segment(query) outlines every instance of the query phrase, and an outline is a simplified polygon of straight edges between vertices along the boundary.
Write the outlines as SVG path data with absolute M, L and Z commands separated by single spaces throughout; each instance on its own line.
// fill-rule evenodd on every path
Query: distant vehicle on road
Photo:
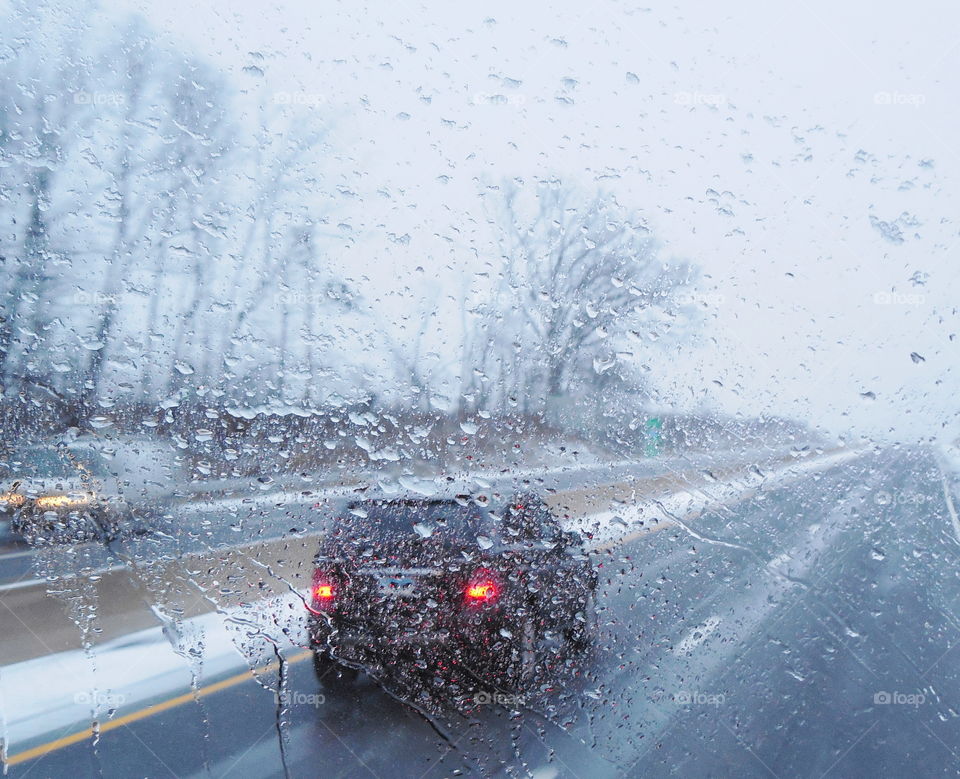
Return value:
M 136 532 L 144 529 L 143 518 L 135 518 L 137 507 L 164 490 L 164 483 L 170 480 L 169 458 L 153 450 L 143 451 L 131 442 L 117 442 L 81 436 L 67 443 L 52 443 L 22 448 L 8 453 L 0 453 L 0 517 L 10 520 L 12 531 L 31 542 L 59 543 L 86 540 L 109 540 L 125 532 Z
M 104 483 L 104 474 L 96 461 L 80 457 L 65 447 L 37 446 L 15 452 L 0 459 L 0 511 L 8 516 L 14 533 L 32 542 L 67 542 L 102 539 L 115 525 L 122 508 L 117 501 L 111 501 Z
M 531 685 L 547 669 L 589 649 L 595 632 L 594 594 L 598 578 L 577 534 L 562 531 L 556 519 L 539 499 L 525 495 L 496 511 L 464 497 L 444 499 L 400 498 L 361 501 L 350 505 L 321 545 L 307 603 L 316 672 L 323 684 L 334 685 L 351 680 L 362 667 L 381 677 L 412 667 L 441 669 L 457 666 L 484 683 L 504 689 L 519 690 Z

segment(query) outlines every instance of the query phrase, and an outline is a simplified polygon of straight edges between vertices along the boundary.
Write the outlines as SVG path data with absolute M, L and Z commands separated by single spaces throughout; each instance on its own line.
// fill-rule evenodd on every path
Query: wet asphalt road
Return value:
M 120 537 L 105 546 L 95 540 L 73 545 L 84 547 L 83 561 L 87 568 L 101 566 L 105 568 L 123 564 L 125 558 L 135 557 L 144 546 L 148 555 L 179 554 L 229 547 L 240 543 L 290 537 L 295 533 L 309 534 L 324 529 L 323 516 L 313 509 L 320 504 L 336 505 L 352 495 L 355 485 L 381 485 L 385 480 L 376 474 L 358 475 L 341 483 L 325 483 L 308 490 L 309 484 L 267 490 L 256 479 L 242 480 L 232 490 L 209 494 L 209 501 L 165 498 L 137 509 L 135 517 L 128 517 L 122 525 Z M 733 454 L 734 462 L 755 460 L 762 462 L 785 455 L 777 449 L 764 447 L 742 452 L 695 453 L 636 462 L 594 465 L 581 465 L 573 461 L 558 465 L 553 471 L 531 470 L 527 482 L 512 469 L 482 471 L 463 481 L 466 490 L 502 489 L 507 492 L 532 483 L 539 489 L 568 489 L 600 483 L 630 482 L 672 473 L 676 474 L 715 467 Z M 0 590 L 37 578 L 34 550 L 24 539 L 13 533 L 9 515 L 0 514 Z M 159 545 L 130 534 L 133 527 L 169 535 L 169 543 Z M 58 574 L 68 576 L 76 572 L 65 566 Z
M 702 516 L 687 530 L 671 523 L 602 558 L 601 631 L 594 655 L 515 702 L 481 703 L 466 711 L 443 711 L 443 687 L 430 681 L 426 716 L 399 701 L 368 677 L 341 691 L 320 686 L 307 659 L 284 665 L 282 686 L 288 706 L 276 705 L 277 670 L 235 684 L 104 733 L 95 746 L 89 739 L 9 769 L 11 776 L 221 776 L 434 777 L 456 774 L 533 776 L 956 776 L 960 772 L 960 551 L 938 466 L 930 454 L 914 450 L 889 450 L 860 458 Z M 396 694 L 407 682 L 388 685 Z

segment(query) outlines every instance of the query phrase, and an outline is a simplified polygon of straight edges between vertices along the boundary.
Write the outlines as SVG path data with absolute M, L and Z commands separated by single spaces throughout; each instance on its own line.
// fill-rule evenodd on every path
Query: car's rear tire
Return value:
M 531 684 L 537 672 L 539 657 L 536 627 L 532 618 L 528 618 L 522 623 L 519 645 L 518 672 L 518 682 L 521 687 L 525 687 Z
M 532 687 L 538 673 L 541 656 L 536 621 L 530 616 L 509 624 L 510 636 L 500 650 L 488 657 L 486 668 L 499 687 L 510 692 L 521 692 Z
M 599 630 L 599 623 L 596 605 L 596 597 L 595 590 L 589 590 L 583 604 L 584 621 L 578 624 L 570 631 L 568 638 L 573 649 L 578 652 L 587 652 L 594 646 Z
M 317 679 L 323 687 L 329 690 L 342 689 L 353 684 L 359 673 L 357 669 L 342 664 L 326 651 L 314 651 L 313 661 L 314 669 Z
M 104 530 L 99 520 L 90 511 L 79 511 L 61 512 L 49 511 L 45 512 L 25 508 L 11 521 L 11 531 L 33 546 L 51 546 L 90 542 L 106 542 Z

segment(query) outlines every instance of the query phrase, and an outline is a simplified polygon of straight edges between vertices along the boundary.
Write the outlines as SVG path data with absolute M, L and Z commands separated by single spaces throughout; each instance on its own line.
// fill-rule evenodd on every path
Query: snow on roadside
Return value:
M 174 649 L 163 628 L 158 625 L 99 645 L 92 661 L 81 648 L 0 667 L 0 700 L 5 702 L 6 749 L 12 756 L 46 735 L 72 728 L 88 728 L 96 715 L 102 725 L 114 717 L 169 697 L 171 692 L 191 689 L 191 668 Z M 307 636 L 302 601 L 292 592 L 282 597 L 265 600 L 246 607 L 207 614 L 183 620 L 184 627 L 203 639 L 202 684 L 275 660 L 273 646 L 265 635 L 292 651 L 306 645 Z M 273 624 L 273 616 L 282 613 L 292 614 L 289 636 L 282 633 Z
M 943 468 L 947 471 L 955 478 L 960 477 L 960 442 L 956 442 L 952 444 L 941 444 L 939 448 L 940 457 L 938 458 Z
M 960 448 L 955 443 L 940 446 L 936 459 L 941 472 L 941 484 L 945 503 L 947 508 L 952 530 L 956 540 L 960 544 L 960 518 L 954 498 L 956 493 L 960 490 Z
M 761 487 L 782 487 L 810 473 L 830 468 L 857 457 L 862 451 L 851 449 L 815 457 L 763 472 L 745 470 L 726 483 L 704 481 L 695 487 L 664 492 L 639 498 L 633 504 L 566 520 L 565 529 L 592 534 L 590 545 L 594 551 L 604 551 L 672 523 L 696 516 L 706 510 L 744 499 Z

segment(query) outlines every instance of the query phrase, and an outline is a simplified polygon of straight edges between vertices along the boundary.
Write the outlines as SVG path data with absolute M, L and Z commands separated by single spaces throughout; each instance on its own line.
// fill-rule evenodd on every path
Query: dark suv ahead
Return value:
M 309 599 L 311 637 L 318 676 L 327 685 L 351 679 L 361 667 L 383 677 L 412 666 L 442 671 L 458 667 L 481 682 L 516 691 L 529 685 L 554 663 L 564 662 L 590 645 L 594 630 L 594 593 L 598 579 L 577 535 L 563 531 L 546 506 L 536 498 L 522 497 L 496 511 L 463 496 L 446 499 L 397 498 L 353 503 L 335 523 L 318 554 Z

